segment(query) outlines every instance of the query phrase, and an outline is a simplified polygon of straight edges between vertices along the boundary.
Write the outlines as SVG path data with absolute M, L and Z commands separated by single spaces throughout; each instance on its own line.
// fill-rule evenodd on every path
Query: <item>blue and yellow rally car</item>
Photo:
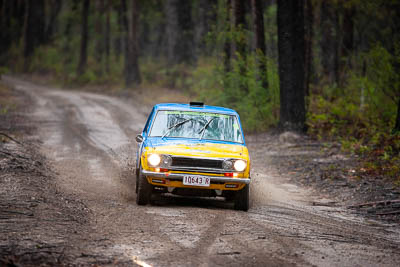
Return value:
M 136 175 L 136 191 L 137 195 L 136 202 L 140 205 L 147 205 L 153 193 L 169 193 L 181 195 L 212 197 L 220 196 L 229 201 L 233 200 L 235 209 L 247 211 L 249 207 L 250 161 L 248 150 L 246 146 L 238 113 L 231 109 L 204 105 L 198 102 L 192 102 L 188 104 L 169 103 L 154 105 L 142 133 L 135 138 L 138 144 Z

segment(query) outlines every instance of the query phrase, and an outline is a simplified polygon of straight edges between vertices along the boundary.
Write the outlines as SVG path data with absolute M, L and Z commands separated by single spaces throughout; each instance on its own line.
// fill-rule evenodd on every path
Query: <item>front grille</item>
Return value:
M 171 167 L 178 167 L 193 168 L 197 168 L 218 169 L 222 169 L 222 160 L 215 159 L 204 159 L 198 158 L 178 157 L 173 157 Z

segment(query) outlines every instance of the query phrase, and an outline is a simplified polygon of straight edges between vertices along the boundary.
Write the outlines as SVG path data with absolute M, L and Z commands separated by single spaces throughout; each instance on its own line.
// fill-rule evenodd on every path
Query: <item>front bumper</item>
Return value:
M 183 181 L 183 177 L 190 174 L 186 173 L 169 173 L 157 172 L 142 170 L 142 174 L 146 176 L 158 178 L 166 178 L 164 179 Z M 214 182 L 235 183 L 246 184 L 250 184 L 251 179 L 249 178 L 239 178 L 225 177 L 217 176 L 203 175 L 203 174 L 200 176 L 204 176 L 210 178 L 211 183 Z

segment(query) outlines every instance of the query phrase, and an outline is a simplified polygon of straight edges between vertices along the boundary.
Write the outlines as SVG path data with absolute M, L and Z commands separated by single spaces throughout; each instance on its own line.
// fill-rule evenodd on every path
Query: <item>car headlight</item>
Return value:
M 166 168 L 170 167 L 170 166 L 172 163 L 172 157 L 168 155 L 162 155 L 161 164 L 162 167 Z
M 149 158 L 147 160 L 149 164 L 150 165 L 154 167 L 158 166 L 160 164 L 161 160 L 161 159 L 160 155 L 156 154 L 151 154 L 147 157 Z
M 242 160 L 237 160 L 235 161 L 233 166 L 235 170 L 241 172 L 245 170 L 247 165 L 246 161 Z
M 223 169 L 226 170 L 232 170 L 233 168 L 233 162 L 230 160 L 224 160 L 222 164 Z

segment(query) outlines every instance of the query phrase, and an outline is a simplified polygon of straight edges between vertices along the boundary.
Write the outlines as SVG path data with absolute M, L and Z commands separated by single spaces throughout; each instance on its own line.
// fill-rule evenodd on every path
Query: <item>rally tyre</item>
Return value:
M 234 202 L 234 209 L 237 210 L 248 211 L 249 207 L 249 185 L 245 185 L 245 187 L 241 190 L 237 191 L 236 194 Z
M 136 169 L 136 174 L 135 172 L 136 178 L 135 191 L 137 195 L 138 192 L 139 182 L 139 178 L 140 174 L 139 176 L 140 172 L 139 169 Z
M 145 205 L 149 203 L 151 197 L 152 191 L 152 185 L 148 183 L 147 179 L 143 174 L 142 176 L 141 170 L 138 176 L 137 188 L 136 203 L 139 205 Z

